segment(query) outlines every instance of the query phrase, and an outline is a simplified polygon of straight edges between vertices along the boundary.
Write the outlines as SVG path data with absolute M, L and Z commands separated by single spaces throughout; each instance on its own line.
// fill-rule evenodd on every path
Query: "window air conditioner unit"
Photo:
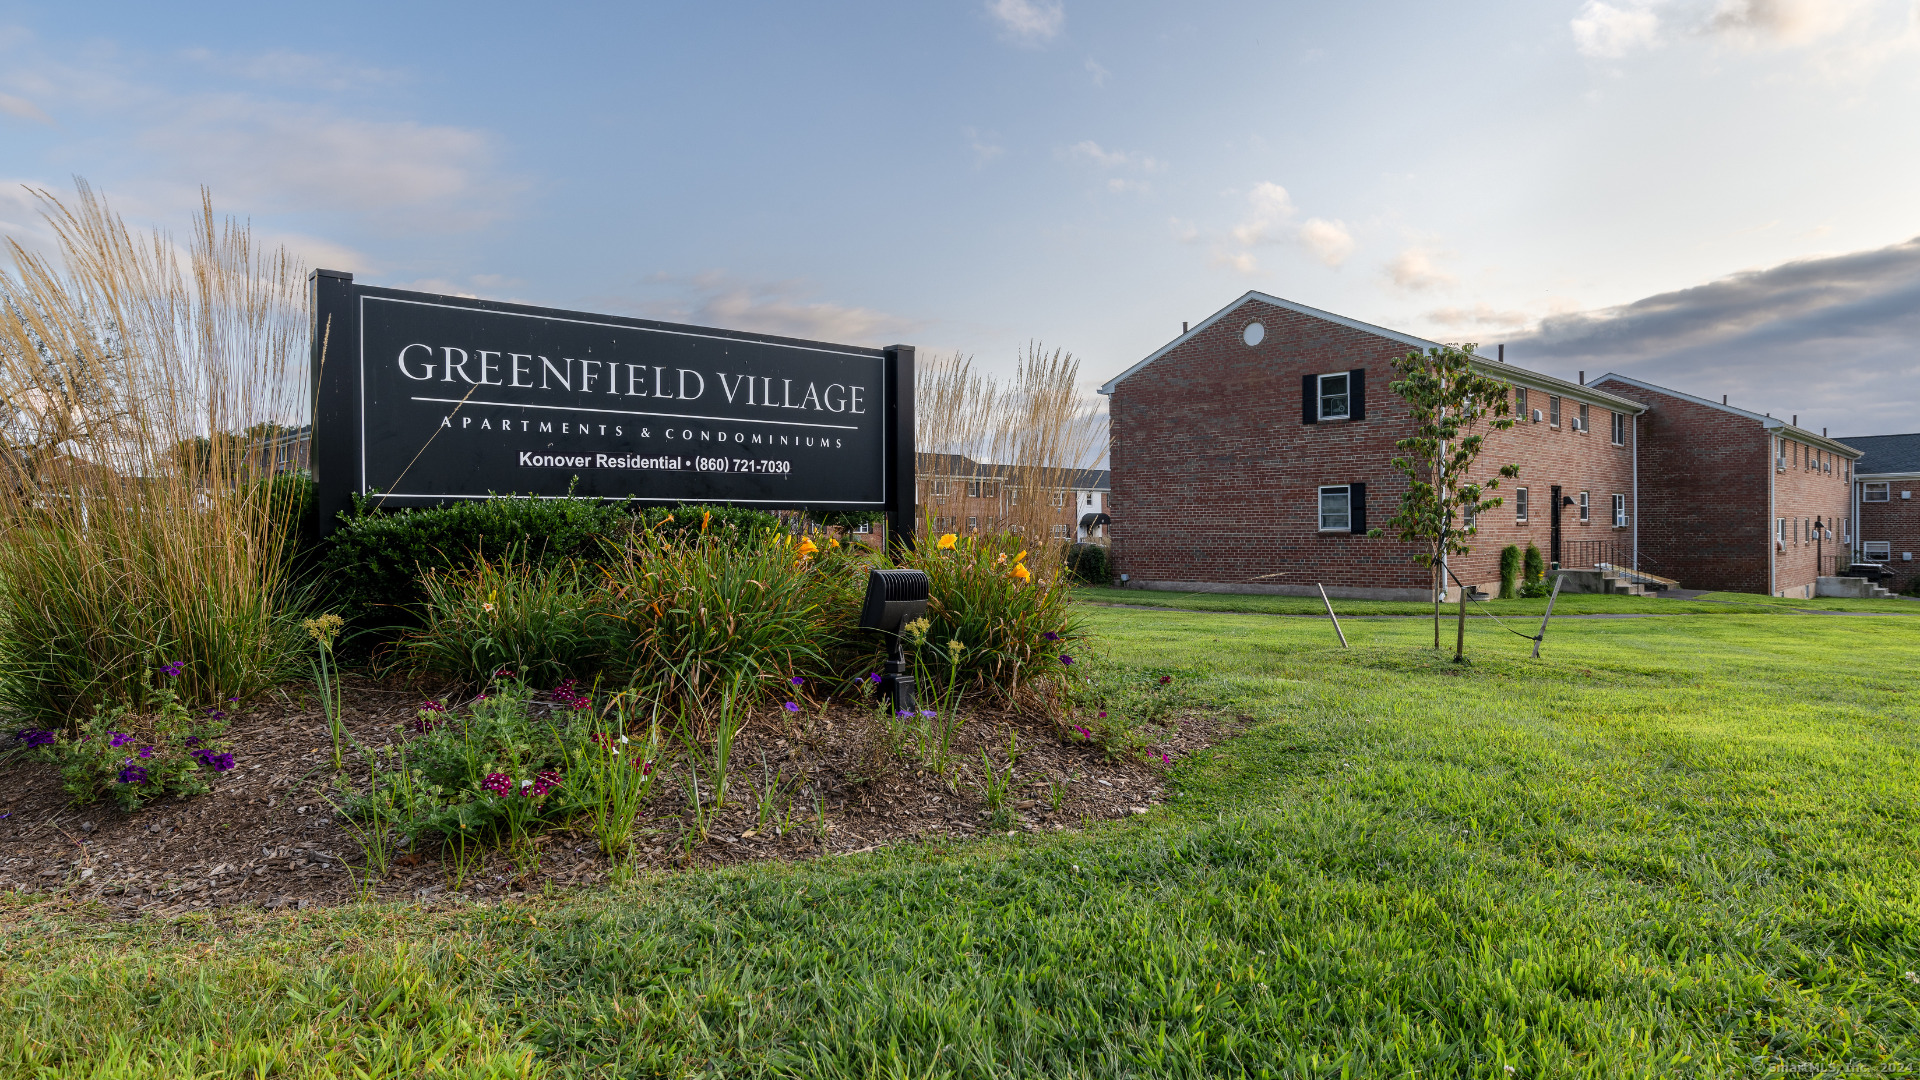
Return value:
M 1531 413 L 1532 422 L 1537 423 L 1541 422 L 1543 418 L 1542 410 L 1534 409 Z

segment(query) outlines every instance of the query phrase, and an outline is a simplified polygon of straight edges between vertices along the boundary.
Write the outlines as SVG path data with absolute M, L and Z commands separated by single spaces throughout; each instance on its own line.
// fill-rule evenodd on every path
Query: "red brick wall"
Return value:
M 1832 470 L 1809 468 L 1804 442 L 1796 459 L 1792 443 L 1800 441 L 1791 428 L 1768 430 L 1763 421 L 1676 396 L 1623 383 L 1604 382 L 1595 385 L 1646 403 L 1651 408 L 1641 419 L 1640 486 L 1645 512 L 1640 539 L 1643 568 L 1680 581 L 1683 587 L 1730 591 L 1811 595 L 1819 555 L 1830 564 L 1844 546 L 1839 520 L 1848 514 L 1849 487 L 1843 458 L 1814 446 L 1814 457 Z M 1776 436 L 1790 439 L 1788 464 L 1784 472 L 1775 468 Z M 1834 533 L 1831 541 L 1813 539 L 1810 523 L 1818 517 Z M 1790 521 L 1785 545 L 1777 544 L 1777 517 Z
M 1209 584 L 1250 591 L 1302 591 L 1324 583 L 1334 595 L 1430 595 L 1431 572 L 1411 562 L 1415 548 L 1392 540 L 1318 531 L 1318 488 L 1365 482 L 1367 525 L 1384 528 L 1407 484 L 1391 465 L 1395 441 L 1409 434 L 1407 410 L 1390 389 L 1392 360 L 1411 348 L 1397 341 L 1254 300 L 1116 385 L 1111 399 L 1113 551 L 1116 569 L 1140 583 Z M 1487 514 L 1473 555 L 1451 561 L 1455 573 L 1470 584 L 1496 583 L 1499 546 L 1535 538 L 1546 551 L 1548 488 L 1558 482 L 1568 494 L 1595 492 L 1594 524 L 1579 527 L 1576 508 L 1565 508 L 1564 537 L 1569 540 L 1619 536 L 1605 524 L 1606 494 L 1631 492 L 1631 447 L 1610 447 L 1607 411 L 1594 407 L 1591 435 L 1531 424 L 1492 436 L 1478 471 L 1489 477 L 1508 461 L 1517 462 L 1534 501 L 1529 524 L 1514 523 L 1512 502 Z M 1302 376 L 1364 369 L 1366 414 L 1363 420 L 1302 423 Z M 1245 346 L 1241 331 L 1257 319 L 1267 332 L 1259 346 Z M 1546 407 L 1544 391 L 1535 391 L 1537 407 Z
M 1909 591 L 1916 580 L 1920 580 L 1920 479 L 1889 480 L 1890 501 L 1883 503 L 1861 502 L 1859 508 L 1861 530 L 1858 536 L 1862 540 L 1890 542 L 1891 561 L 1887 564 L 1895 576 L 1881 584 L 1896 591 Z M 1915 559 L 1911 561 L 1901 559 L 1902 552 L 1915 552 Z M 1913 492 L 1912 499 L 1901 499 L 1901 491 Z
M 1747 417 L 1625 383 L 1604 381 L 1595 385 L 1649 405 L 1649 411 L 1640 418 L 1640 490 L 1644 513 L 1640 533 L 1641 567 L 1678 581 L 1684 587 L 1768 594 L 1768 553 L 1772 527 L 1767 515 L 1767 477 L 1772 467 L 1770 440 L 1761 423 Z
M 1851 489 L 1842 458 L 1797 438 L 1791 429 L 1774 431 L 1775 436 L 1786 440 L 1786 468 L 1774 471 L 1774 517 L 1788 519 L 1785 544 L 1776 546 L 1776 592 L 1811 596 L 1816 575 L 1835 573 L 1835 557 L 1847 562 L 1840 520 L 1850 513 Z M 1832 537 L 1815 539 L 1812 521 L 1823 521 Z

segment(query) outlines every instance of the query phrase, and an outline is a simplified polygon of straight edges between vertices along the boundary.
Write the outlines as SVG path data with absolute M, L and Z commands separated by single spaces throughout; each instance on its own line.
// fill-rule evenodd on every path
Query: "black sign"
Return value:
M 357 492 L 393 508 L 501 495 L 730 503 L 757 507 L 893 511 L 897 530 L 912 514 L 912 348 L 881 350 L 354 285 L 349 275 L 320 270 L 314 273 L 315 464 L 324 523 Z

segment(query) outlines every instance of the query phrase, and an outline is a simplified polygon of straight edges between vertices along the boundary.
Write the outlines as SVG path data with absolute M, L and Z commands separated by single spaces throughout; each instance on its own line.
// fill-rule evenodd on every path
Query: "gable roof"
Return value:
M 1765 428 L 1804 443 L 1813 444 L 1845 457 L 1857 459 L 1862 452 L 1846 442 L 1818 434 L 1776 418 L 1707 399 L 1641 380 L 1609 372 L 1596 382 L 1614 381 L 1681 399 L 1691 403 L 1747 418 L 1759 423 Z
M 957 480 L 1007 480 L 1015 475 L 1015 466 L 980 461 L 966 455 L 921 452 L 916 454 L 917 471 L 923 476 Z M 1063 482 L 1063 489 L 1110 491 L 1110 469 L 1061 469 L 1057 478 Z
M 1248 304 L 1258 302 L 1404 344 L 1418 350 L 1444 347 L 1440 343 L 1330 312 L 1254 290 L 1251 290 L 1099 387 L 1099 394 L 1111 395 L 1118 384 Z M 1647 409 L 1641 403 L 1585 385 L 1537 372 L 1476 354 L 1474 368 L 1486 376 L 1513 384 L 1546 391 L 1614 410 L 1638 415 Z
M 1842 441 L 1861 451 L 1862 455 L 1855 465 L 1855 475 L 1920 473 L 1920 433 L 1908 434 L 1850 437 Z

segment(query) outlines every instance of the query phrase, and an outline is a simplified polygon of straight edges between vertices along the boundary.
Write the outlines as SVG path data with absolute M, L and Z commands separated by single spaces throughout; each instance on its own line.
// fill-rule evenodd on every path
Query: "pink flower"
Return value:
M 502 773 L 489 773 L 483 782 L 483 788 L 496 795 L 504 797 L 511 794 L 514 789 L 514 783 L 510 777 Z

